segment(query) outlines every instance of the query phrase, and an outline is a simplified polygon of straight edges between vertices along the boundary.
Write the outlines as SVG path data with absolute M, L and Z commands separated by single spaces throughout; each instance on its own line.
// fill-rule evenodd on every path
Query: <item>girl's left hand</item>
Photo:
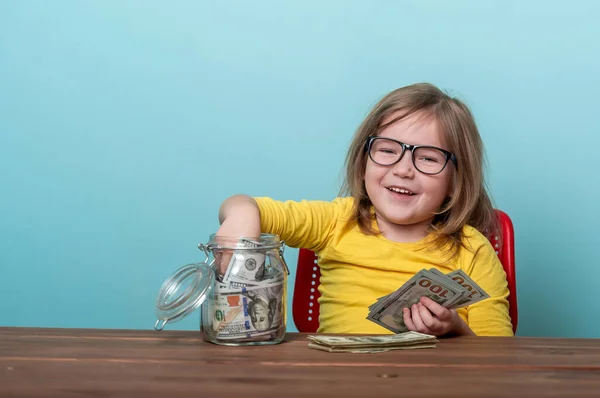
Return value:
M 451 332 L 456 331 L 457 327 L 461 320 L 455 310 L 450 310 L 444 307 L 432 300 L 426 297 L 421 297 L 420 302 L 413 305 L 410 309 L 406 308 L 403 309 L 403 318 L 406 326 L 409 330 L 437 336 L 437 337 L 445 335 Z

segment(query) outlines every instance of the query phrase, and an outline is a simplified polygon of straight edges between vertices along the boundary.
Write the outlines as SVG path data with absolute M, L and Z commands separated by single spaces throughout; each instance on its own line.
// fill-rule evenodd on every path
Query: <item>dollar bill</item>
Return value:
M 245 288 L 249 288 L 268 287 L 273 284 L 279 284 L 283 283 L 283 278 L 272 279 L 268 279 L 263 281 L 257 282 L 245 282 L 239 281 L 234 277 L 225 282 L 219 282 L 220 288 L 224 289 L 241 291 L 241 289 Z
M 330 352 L 375 353 L 398 349 L 406 349 L 429 348 L 435 347 L 438 341 L 435 336 L 414 332 L 407 332 L 393 335 L 350 336 L 342 336 L 312 335 L 307 336 L 309 343 L 309 348 L 317 349 Z
M 209 303 L 208 316 L 212 317 L 211 326 L 212 334 L 220 339 L 236 339 L 277 334 L 284 325 L 284 303 L 283 280 L 259 287 L 246 287 L 231 289 L 224 283 L 215 284 L 213 300 Z
M 369 306 L 369 310 L 372 310 L 382 299 L 386 299 L 389 295 L 385 295 L 387 296 L 382 296 L 384 297 L 377 298 L 376 302 Z
M 386 305 L 386 303 L 390 303 L 394 301 L 395 297 L 401 293 L 410 282 L 413 282 L 414 280 L 423 276 L 423 269 L 416 274 L 408 281 L 397 290 L 391 293 L 386 296 L 381 297 L 374 303 L 369 307 L 370 313 L 376 312 Z
M 308 346 L 310 348 L 335 353 L 335 352 L 352 353 L 377 353 L 400 349 L 405 350 L 410 349 L 435 348 L 437 344 L 427 343 L 421 343 L 408 346 L 377 347 L 354 348 L 336 347 L 329 347 L 318 344 L 313 343 L 309 343 Z
M 403 318 L 402 308 L 409 308 L 419 301 L 421 297 L 426 296 L 447 308 L 454 309 L 474 304 L 490 296 L 462 270 L 458 270 L 445 274 L 434 268 L 432 269 L 420 271 L 396 291 L 377 299 L 375 303 L 369 306 L 369 312 L 368 319 L 396 333 L 407 331 Z
M 453 301 L 455 296 L 462 294 L 462 290 L 456 289 L 454 285 L 449 283 L 440 283 L 436 278 L 432 277 L 432 273 L 426 270 L 421 270 L 400 288 L 385 299 L 379 301 L 366 318 L 396 333 L 406 332 L 409 330 L 404 323 L 403 316 L 403 308 L 409 308 L 414 304 L 418 303 L 421 297 L 428 297 L 442 306 L 446 306 L 446 303 Z
M 471 305 L 477 302 L 481 301 L 490 297 L 488 294 L 463 271 L 459 269 L 449 273 L 447 277 L 451 279 L 455 282 L 463 287 L 469 293 L 459 301 L 452 304 L 450 308 L 459 308 L 465 306 Z
M 455 303 L 459 302 L 469 295 L 469 291 L 467 289 L 450 278 L 445 274 L 435 268 L 430 268 L 432 269 L 427 270 L 429 275 L 439 283 L 447 285 L 453 286 L 453 288 L 460 292 L 450 301 L 444 305 L 449 308 L 453 306 Z
M 273 266 L 270 255 L 259 252 L 241 250 L 234 253 L 222 282 L 234 282 L 239 284 L 260 285 L 262 281 L 269 283 L 270 280 L 284 279 L 283 270 Z
M 320 335 L 308 335 L 307 339 L 320 344 L 340 347 L 343 346 L 351 346 L 355 347 L 370 346 L 374 345 L 378 346 L 395 345 L 409 345 L 415 343 L 426 341 L 437 341 L 436 336 L 412 331 L 404 333 L 391 335 L 344 336 Z
M 423 269 L 416 274 L 408 281 L 396 291 L 386 296 L 381 298 L 369 308 L 372 313 L 390 304 L 401 296 L 405 294 L 408 286 L 421 278 L 429 280 L 435 286 L 431 288 L 439 291 L 440 298 L 439 303 L 445 306 L 455 301 L 457 297 L 461 297 L 467 291 L 456 283 L 446 277 L 442 278 L 425 269 Z M 420 285 L 423 295 L 429 296 L 436 301 L 438 301 L 436 294 L 424 286 Z M 418 294 L 418 289 L 409 290 L 413 294 Z M 412 298 L 415 304 L 421 296 L 420 296 Z M 428 282 L 421 281 L 421 285 Z
M 237 250 L 233 252 L 233 253 L 224 276 L 223 281 L 228 281 L 234 278 L 239 281 L 245 281 L 249 282 L 253 281 L 262 280 L 262 274 L 264 273 L 265 259 L 265 254 L 259 251 Z
M 261 245 L 257 242 L 247 239 L 240 239 L 239 244 L 245 248 L 234 250 L 224 275 L 221 281 L 226 282 L 230 281 L 245 284 L 255 285 L 259 282 L 271 279 L 283 279 L 283 273 L 282 269 L 273 266 L 273 260 L 269 252 L 265 253 L 264 251 L 258 249 Z M 258 250 L 251 250 L 254 248 Z
M 452 285 L 455 289 L 461 293 L 455 296 L 453 300 L 446 303 L 448 307 L 452 306 L 453 304 L 462 300 L 471 293 L 465 288 L 458 283 L 450 278 L 445 274 L 435 268 L 430 268 L 432 269 L 420 271 L 425 275 L 427 275 L 441 284 L 446 285 Z M 382 300 L 384 300 L 392 295 L 393 293 L 379 298 L 370 307 L 369 305 L 369 310 L 371 310 Z
M 241 238 L 240 241 L 241 244 L 246 247 L 258 248 L 262 247 L 261 246 L 260 242 L 250 239 L 245 238 Z

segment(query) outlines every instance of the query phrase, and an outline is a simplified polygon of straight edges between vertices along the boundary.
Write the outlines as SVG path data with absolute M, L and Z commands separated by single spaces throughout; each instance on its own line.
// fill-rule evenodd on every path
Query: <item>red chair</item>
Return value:
M 318 288 L 320 281 L 320 272 L 315 253 L 307 249 L 300 249 L 298 259 L 292 308 L 294 322 L 299 332 L 313 333 L 317 331 L 319 324 L 319 305 L 318 300 L 320 296 Z M 512 222 L 508 215 L 500 210 L 495 210 L 500 222 L 502 238 L 500 241 L 497 236 L 487 237 L 495 248 L 506 273 L 510 294 L 508 298 L 509 304 L 509 311 L 513 327 L 513 333 L 517 331 L 518 317 L 515 264 L 514 239 L 514 230 Z

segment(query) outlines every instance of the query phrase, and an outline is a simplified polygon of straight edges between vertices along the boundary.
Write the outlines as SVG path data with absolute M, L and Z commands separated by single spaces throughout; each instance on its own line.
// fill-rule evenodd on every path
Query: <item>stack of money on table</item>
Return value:
M 405 333 L 390 335 L 350 336 L 312 335 L 306 336 L 309 340 L 308 347 L 329 352 L 369 353 L 375 353 L 401 349 L 434 348 L 438 341 L 435 336 L 410 331 Z

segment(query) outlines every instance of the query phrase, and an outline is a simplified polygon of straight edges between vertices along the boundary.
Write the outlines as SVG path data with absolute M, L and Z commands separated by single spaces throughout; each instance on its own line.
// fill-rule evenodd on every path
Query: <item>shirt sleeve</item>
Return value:
M 277 234 L 288 246 L 296 248 L 305 248 L 317 252 L 326 246 L 336 225 L 347 206 L 348 199 L 339 198 L 330 202 L 324 201 L 277 201 L 270 198 L 254 198 L 259 207 L 261 223 L 261 231 L 266 233 Z
M 506 274 L 502 265 L 489 241 L 482 236 L 482 241 L 476 249 L 471 263 L 465 272 L 491 297 L 467 307 L 467 321 L 470 328 L 476 335 L 487 336 L 512 336 L 513 332 L 509 312 L 509 303 L 507 299 L 509 292 Z

